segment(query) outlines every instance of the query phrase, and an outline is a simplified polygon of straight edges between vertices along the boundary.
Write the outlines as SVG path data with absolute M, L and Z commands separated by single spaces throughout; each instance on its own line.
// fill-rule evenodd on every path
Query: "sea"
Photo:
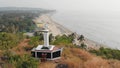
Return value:
M 53 20 L 62 25 L 66 27 L 72 31 L 77 33 L 80 34 L 84 35 L 85 37 L 89 39 L 99 43 L 102 44 L 103 44 L 111 48 L 120 49 L 120 11 L 110 11 L 102 10 L 104 11 L 98 10 L 93 10 L 95 11 L 91 10 L 92 11 L 88 10 L 81 10 L 79 11 L 58 11 L 52 15 Z

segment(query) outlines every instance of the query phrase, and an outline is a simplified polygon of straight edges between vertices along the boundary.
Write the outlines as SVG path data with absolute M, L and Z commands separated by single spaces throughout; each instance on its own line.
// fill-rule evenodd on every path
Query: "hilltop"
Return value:
M 22 14 L 20 10 L 20 13 L 16 13 L 16 8 L 15 10 L 15 14 L 13 11 L 12 14 L 8 10 L 6 14 L 6 12 L 0 12 L 0 30 L 1 28 L 0 35 L 0 68 L 119 68 L 120 66 L 120 50 L 118 50 L 107 48 L 101 47 L 101 44 L 99 44 L 93 41 L 88 39 L 83 35 L 78 35 L 78 34 L 73 32 L 70 30 L 59 24 L 53 20 L 52 19 L 49 13 L 37 13 L 27 12 L 27 13 L 23 11 Z M 31 37 L 27 36 L 24 35 L 23 32 L 34 32 L 35 28 L 36 28 L 38 23 L 43 23 L 41 24 L 47 23 L 49 27 L 50 31 L 52 34 L 50 34 L 50 44 L 54 45 L 58 47 L 64 47 L 63 52 L 61 56 L 61 59 L 52 61 L 41 62 L 40 59 L 36 59 L 32 57 L 31 56 L 31 49 L 39 45 L 39 44 L 43 44 L 43 35 L 41 34 L 36 35 Z M 34 29 L 33 27 L 34 25 Z M 26 27 L 27 26 L 29 27 Z
M 32 57 L 31 58 L 31 53 L 30 53 L 32 48 L 37 46 L 39 44 L 43 44 L 43 39 L 39 39 L 42 37 L 40 36 L 31 37 L 28 39 L 27 37 L 27 40 L 24 36 L 20 35 L 11 34 L 6 33 L 2 33 L 1 35 L 0 33 L 0 38 L 4 38 L 3 37 L 5 34 L 6 36 L 4 37 L 6 40 L 0 40 L 1 41 L 6 42 L 6 43 L 1 43 L 4 44 L 0 46 L 2 46 L 0 49 L 0 67 L 11 68 L 24 68 L 22 67 L 29 68 L 102 68 L 119 68 L 120 66 L 120 61 L 117 59 L 113 59 L 105 58 L 105 56 L 98 56 L 89 52 L 90 51 L 83 48 L 85 47 L 81 47 L 73 45 L 71 41 L 73 36 L 68 37 L 64 35 L 62 36 L 56 37 L 56 40 L 51 41 L 50 43 L 56 45 L 58 47 L 64 47 L 63 53 L 62 54 L 61 59 L 52 61 L 40 62 L 40 59 L 36 59 Z M 113 54 L 111 53 L 107 53 L 110 51 L 108 50 L 103 51 L 106 55 L 108 54 L 109 56 L 107 57 L 109 57 Z M 117 56 L 120 52 L 120 51 L 111 50 L 113 51 L 117 54 L 115 55 L 113 55 L 113 57 Z M 9 42 L 7 42 L 5 41 L 8 40 L 12 40 Z M 5 44 L 8 43 L 10 44 L 6 46 L 5 45 Z M 14 43 L 15 41 L 16 43 L 15 45 Z M 97 53 L 100 54 L 100 53 L 101 52 Z M 14 46 L 12 45 L 14 44 Z M 102 52 L 101 53 L 102 55 Z M 119 59 L 119 56 L 118 57 Z

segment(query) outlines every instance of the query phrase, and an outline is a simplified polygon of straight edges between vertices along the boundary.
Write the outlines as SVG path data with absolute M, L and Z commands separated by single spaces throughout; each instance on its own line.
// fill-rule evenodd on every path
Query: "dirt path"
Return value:
M 18 46 L 12 49 L 16 54 L 18 54 L 22 55 L 27 53 L 29 52 L 25 51 L 25 47 L 29 47 L 28 41 L 29 43 L 30 39 L 25 39 L 19 43 Z

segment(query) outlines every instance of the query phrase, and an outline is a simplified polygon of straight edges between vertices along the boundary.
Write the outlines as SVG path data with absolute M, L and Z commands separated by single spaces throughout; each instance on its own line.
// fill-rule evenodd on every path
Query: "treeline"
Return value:
M 34 14 L 30 13 L 13 13 L 15 12 L 11 13 L 6 13 L 0 12 L 0 31 L 3 32 L 15 33 L 20 32 L 26 32 L 33 31 L 35 26 L 34 22 L 31 20 L 34 18 Z
M 12 12 L 17 13 L 27 13 L 25 12 L 29 13 L 27 12 L 32 13 L 40 14 L 43 13 L 48 13 L 52 12 L 52 13 L 57 11 L 53 10 L 49 10 L 40 8 L 32 8 L 28 7 L 30 8 L 26 7 L 0 7 L 0 12 L 2 12 L 6 13 L 4 12 L 9 13 L 14 13 Z
M 50 10 L 52 11 L 48 10 L 39 10 L 35 9 L 31 10 L 33 9 L 25 10 L 26 9 L 22 10 L 16 10 L 18 9 L 14 10 L 4 10 L 0 11 L 0 31 L 3 32 L 15 33 L 20 32 L 33 32 L 35 27 L 36 27 L 35 23 L 33 21 L 34 18 L 37 17 L 42 14 L 52 12 L 54 11 Z

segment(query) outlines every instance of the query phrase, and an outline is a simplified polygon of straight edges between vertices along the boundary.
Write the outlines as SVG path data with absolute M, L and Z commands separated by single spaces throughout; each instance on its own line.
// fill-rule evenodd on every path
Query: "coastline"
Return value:
M 54 34 L 52 35 L 54 36 L 66 34 L 64 35 L 68 35 L 72 33 L 77 33 L 75 32 L 74 32 L 62 25 L 53 20 L 49 14 L 44 14 L 34 19 L 34 21 L 37 25 L 37 23 L 41 23 L 46 24 L 44 23 L 48 24 L 49 27 L 48 28 L 50 29 L 50 33 Z M 85 41 L 83 42 L 89 47 L 87 48 L 95 49 L 99 49 L 101 47 L 109 48 L 109 47 L 105 45 L 92 40 L 85 37 Z M 75 34 L 78 36 L 79 36 L 79 34 Z
M 52 35 L 54 36 L 66 34 L 67 35 L 72 33 L 72 31 L 71 31 L 62 25 L 61 25 L 54 21 L 53 20 L 50 16 L 51 15 L 45 14 L 44 14 L 40 16 L 39 17 L 34 19 L 33 21 L 37 24 L 37 23 L 46 24 L 47 24 L 49 29 L 50 29 L 50 33 L 54 34 Z M 43 25 L 42 27 L 44 27 Z

